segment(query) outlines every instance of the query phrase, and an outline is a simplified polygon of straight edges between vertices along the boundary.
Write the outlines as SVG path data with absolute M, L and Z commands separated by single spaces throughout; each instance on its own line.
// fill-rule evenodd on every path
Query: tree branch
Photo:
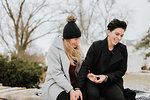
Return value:
M 20 21 L 22 15 L 22 11 L 23 5 L 25 1 L 26 0 L 23 0 L 21 3 L 19 10 L 19 14 L 17 20 L 17 27 L 19 25 L 19 21 Z
M 34 15 L 38 13 L 42 8 L 46 6 L 45 4 L 46 0 L 45 0 L 37 7 L 35 7 L 37 8 L 33 10 L 32 14 Z
M 4 5 L 2 6 L 7 9 L 6 12 L 8 9 L 8 13 L 7 13 L 13 21 L 14 25 L 15 26 L 16 26 L 15 19 L 11 9 L 10 10 L 9 4 L 7 0 L 5 0 L 6 6 Z M 8 8 L 6 8 L 6 7 L 7 7 Z
M 1 1 L 2 5 L 4 9 L 8 15 L 9 16 L 10 16 L 8 11 L 2 0 Z
M 50 32 L 56 28 L 52 29 L 51 31 L 44 34 L 37 37 L 33 39 L 26 43 L 28 44 L 38 39 L 51 33 L 53 32 Z M 55 33 L 55 32 L 54 31 L 54 33 Z
M 11 47 L 10 47 L 8 42 L 6 40 L 2 31 L 1 29 L 1 35 L 0 36 L 3 42 L 3 44 L 4 42 L 6 46 L 9 51 L 12 52 L 11 49 Z M 1 44 L 3 45 L 2 42 Z M 4 47 L 5 47 L 5 46 L 4 45 Z

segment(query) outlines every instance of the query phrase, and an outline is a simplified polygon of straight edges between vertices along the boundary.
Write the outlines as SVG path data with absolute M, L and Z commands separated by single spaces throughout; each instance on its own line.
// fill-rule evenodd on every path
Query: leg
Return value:
M 64 91 L 62 92 L 58 95 L 57 100 L 70 100 L 69 95 L 69 94 Z
M 100 98 L 100 92 L 96 84 L 88 80 L 87 83 L 86 87 L 87 91 L 87 96 L 88 100 L 99 100 Z
M 83 100 L 87 100 L 86 91 L 85 89 L 81 89 L 82 94 L 83 98 Z
M 125 100 L 125 98 L 123 92 L 119 86 L 115 84 L 111 84 L 113 85 L 106 86 L 102 88 L 102 90 L 104 94 L 104 95 L 107 99 L 108 100 Z

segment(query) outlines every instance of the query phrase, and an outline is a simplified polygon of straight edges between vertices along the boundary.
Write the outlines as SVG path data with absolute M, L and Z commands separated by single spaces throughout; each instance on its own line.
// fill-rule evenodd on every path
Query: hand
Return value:
M 76 97 L 76 93 L 73 88 L 72 90 L 71 88 L 70 93 L 70 100 L 77 100 Z
M 87 76 L 87 78 L 93 82 L 96 82 L 97 80 L 97 76 L 92 73 L 88 73 Z
M 80 96 L 80 99 L 81 100 L 83 100 L 82 93 L 80 90 L 76 90 L 76 100 L 78 100 Z
M 106 76 L 104 75 L 96 75 L 97 79 L 98 78 L 95 83 L 102 83 L 106 78 Z

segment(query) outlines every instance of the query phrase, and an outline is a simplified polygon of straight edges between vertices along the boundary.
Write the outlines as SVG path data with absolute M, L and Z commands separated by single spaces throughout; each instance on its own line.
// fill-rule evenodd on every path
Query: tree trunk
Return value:
M 19 47 L 18 52 L 17 56 L 18 54 L 18 58 L 23 58 L 25 54 L 25 49 L 24 49 L 21 47 Z

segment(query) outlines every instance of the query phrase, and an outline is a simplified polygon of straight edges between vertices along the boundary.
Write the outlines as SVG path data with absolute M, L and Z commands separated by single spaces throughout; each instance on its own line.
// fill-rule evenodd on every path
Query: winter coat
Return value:
M 103 39 L 105 40 L 100 40 L 93 43 L 89 49 L 87 53 L 86 57 L 82 65 L 81 70 L 78 76 L 76 84 L 78 88 L 83 88 L 84 85 L 86 81 L 86 76 L 89 71 L 92 73 L 99 75 L 107 75 L 108 77 L 107 85 L 108 84 L 117 84 L 123 91 L 123 80 L 122 78 L 125 73 L 127 69 L 127 55 L 128 57 L 127 49 L 125 45 L 121 43 L 118 43 L 114 48 L 112 57 L 109 64 L 107 65 L 110 65 L 106 67 L 104 62 L 103 59 L 106 59 L 107 52 L 106 52 L 108 48 L 107 38 Z
M 56 100 L 57 96 L 63 91 L 66 91 L 67 93 L 73 88 L 71 84 L 70 79 L 69 72 L 70 62 L 65 52 L 64 47 L 63 40 L 61 35 L 58 35 L 54 40 L 54 41 L 49 50 L 47 55 L 47 59 L 48 67 L 47 71 L 46 75 L 47 74 L 44 85 L 43 84 L 42 91 L 42 99 L 45 100 Z M 78 71 L 79 72 L 83 58 L 81 58 L 80 61 L 81 62 L 77 65 L 75 71 L 77 76 Z

